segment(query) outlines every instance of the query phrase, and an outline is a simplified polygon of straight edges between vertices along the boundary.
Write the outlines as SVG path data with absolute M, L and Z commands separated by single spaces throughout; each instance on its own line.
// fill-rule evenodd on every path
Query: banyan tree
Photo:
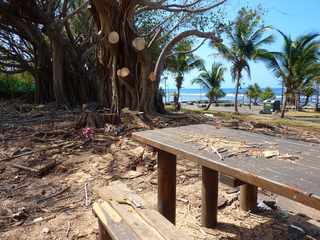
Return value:
M 26 1 L 16 0 L 0 0 L 0 72 L 4 73 L 13 74 L 21 72 L 28 72 L 33 76 L 36 88 L 36 94 L 35 99 L 37 103 L 46 103 L 54 100 L 58 106 L 65 105 L 76 106 L 91 101 L 95 101 L 99 100 L 99 76 L 95 61 L 93 50 L 95 46 L 95 40 L 90 33 L 90 22 L 93 26 L 92 16 L 85 10 L 88 2 L 81 0 L 30 0 Z
M 194 37 L 219 41 L 219 34 L 223 26 L 222 8 L 226 0 L 186 0 L 166 1 L 136 0 L 91 0 L 88 7 L 94 18 L 96 25 L 96 33 L 99 39 L 99 44 L 97 48 L 97 59 L 103 65 L 104 73 L 104 83 L 102 87 L 105 94 L 105 105 L 110 107 L 113 112 L 119 112 L 121 108 L 127 107 L 131 109 L 150 113 L 163 110 L 160 105 L 159 87 L 161 75 L 165 68 L 166 58 L 170 55 L 175 54 L 175 47 L 178 42 L 190 37 Z

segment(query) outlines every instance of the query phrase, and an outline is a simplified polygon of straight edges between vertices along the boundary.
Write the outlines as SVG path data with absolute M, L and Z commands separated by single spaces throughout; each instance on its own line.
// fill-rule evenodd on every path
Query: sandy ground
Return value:
M 260 110 L 262 110 L 263 107 L 261 106 L 252 106 L 251 110 L 250 108 L 246 106 L 241 106 L 243 107 L 239 107 L 239 112 L 242 114 L 254 114 L 258 115 Z M 234 112 L 234 107 L 216 106 L 215 107 L 214 104 L 210 107 L 210 110 L 221 112 Z M 193 105 L 183 104 L 182 107 L 186 109 L 195 110 L 197 110 L 202 109 L 197 105 Z
M 81 239 L 97 239 L 97 222 L 91 211 L 92 203 L 98 199 L 93 189 L 108 185 L 112 181 L 118 180 L 122 181 L 149 202 L 151 207 L 156 207 L 157 177 L 156 154 L 150 149 L 130 139 L 130 134 L 110 139 L 104 131 L 95 130 L 91 143 L 44 151 L 9 161 L 0 163 L 0 240 Z M 196 239 L 288 239 L 288 226 L 292 224 L 302 227 L 308 235 L 305 239 L 320 239 L 320 212 L 301 207 L 294 203 L 260 190 L 259 199 L 276 200 L 279 209 L 254 213 L 243 212 L 239 210 L 239 189 L 231 189 L 226 186 L 221 185 L 219 194 L 220 198 L 219 221 L 218 227 L 214 231 L 200 227 L 200 219 L 201 203 L 200 194 L 201 178 L 199 166 L 184 159 L 178 159 L 177 186 L 177 227 Z M 74 123 L 78 114 L 62 111 L 54 114 L 49 110 L 33 110 L 27 113 L 17 112 L 13 115 L 14 109 L 7 105 L 1 107 L 0 132 L 0 159 L 18 154 L 27 149 L 36 150 L 46 146 L 61 143 L 75 144 L 84 142 L 82 131 L 74 129 Z M 43 163 L 51 159 L 55 159 L 60 163 L 40 178 L 27 171 L 15 168 L 10 163 L 30 166 L 34 163 Z M 201 122 L 202 120 L 194 116 L 186 121 L 176 120 L 172 122 L 155 120 L 158 126 L 173 126 L 190 123 Z

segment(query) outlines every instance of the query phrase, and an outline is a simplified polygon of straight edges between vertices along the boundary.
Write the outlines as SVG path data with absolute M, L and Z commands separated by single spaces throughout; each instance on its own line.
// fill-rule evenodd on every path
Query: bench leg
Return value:
M 218 194 L 218 183 L 219 181 L 218 172 L 202 166 L 202 206 L 201 223 L 203 227 L 212 228 L 214 228 L 217 224 L 217 216 Z
M 249 184 L 245 184 L 241 186 L 240 187 L 240 208 L 245 211 L 253 211 L 256 209 L 257 205 L 257 187 L 253 185 Z
M 176 156 L 166 152 L 159 150 L 158 153 L 158 208 L 159 212 L 171 222 L 175 225 L 176 211 Z
M 103 225 L 100 221 L 101 220 L 98 220 L 99 230 L 99 238 L 97 239 L 102 240 L 112 240 L 112 239 L 108 233 L 105 229 Z

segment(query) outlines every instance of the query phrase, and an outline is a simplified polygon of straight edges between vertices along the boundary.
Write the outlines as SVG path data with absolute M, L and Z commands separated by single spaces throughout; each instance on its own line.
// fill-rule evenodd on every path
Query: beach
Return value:
M 180 101 L 184 103 L 191 102 L 202 102 L 204 103 L 208 101 L 208 99 L 206 96 L 207 91 L 206 89 L 186 88 L 182 88 L 181 90 L 180 97 Z M 226 96 L 218 100 L 220 101 L 227 104 L 227 103 L 232 104 L 234 100 L 235 94 L 235 89 L 233 88 L 225 88 L 221 89 L 226 93 Z M 244 89 L 240 89 L 239 97 L 238 97 L 240 105 L 241 104 L 247 104 L 249 103 L 249 99 L 246 95 L 245 93 L 247 89 L 243 88 Z M 175 89 L 167 89 L 166 92 L 166 97 L 163 98 L 164 102 L 168 103 L 173 102 L 173 94 L 178 91 Z M 282 89 L 280 88 L 274 88 L 272 89 L 275 95 L 277 100 L 281 100 L 282 96 Z M 316 101 L 316 95 L 315 95 L 310 98 L 309 103 L 310 106 L 314 106 Z M 301 102 L 303 103 L 306 97 L 302 96 L 301 97 Z

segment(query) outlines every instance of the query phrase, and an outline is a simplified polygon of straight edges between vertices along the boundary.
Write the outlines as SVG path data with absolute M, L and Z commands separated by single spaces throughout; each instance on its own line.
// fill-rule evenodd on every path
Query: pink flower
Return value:
M 93 129 L 91 128 L 83 128 L 82 131 L 83 136 L 87 139 L 89 140 L 90 138 L 90 141 L 93 137 Z

